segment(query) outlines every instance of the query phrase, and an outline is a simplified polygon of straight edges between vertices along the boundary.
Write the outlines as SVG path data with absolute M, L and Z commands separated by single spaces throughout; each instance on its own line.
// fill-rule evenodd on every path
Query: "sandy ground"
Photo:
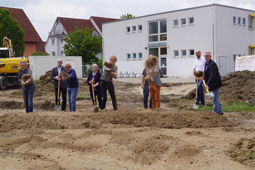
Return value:
M 0 92 L 0 135 L 0 170 L 38 170 L 42 169 L 53 170 L 142 170 L 153 169 L 157 170 L 182 169 L 189 169 L 194 170 L 201 169 L 235 169 L 250 170 L 255 169 L 255 165 L 247 166 L 233 160 L 230 155 L 233 148 L 240 138 L 255 138 L 255 112 L 245 115 L 233 112 L 226 113 L 222 116 L 209 112 L 191 110 L 193 101 L 184 100 L 183 96 L 195 87 L 195 84 L 186 83 L 174 84 L 168 87 L 162 87 L 161 96 L 162 104 L 159 110 L 142 109 L 142 91 L 139 84 L 115 81 L 115 89 L 118 102 L 118 110 L 114 112 L 111 105 L 110 96 L 107 105 L 107 110 L 94 113 L 92 103 L 89 97 L 88 86 L 84 84 L 80 88 L 77 103 L 77 112 L 54 112 L 54 97 L 52 93 L 34 98 L 35 112 L 27 114 L 25 113 L 21 95 L 17 95 L 20 89 L 14 88 Z

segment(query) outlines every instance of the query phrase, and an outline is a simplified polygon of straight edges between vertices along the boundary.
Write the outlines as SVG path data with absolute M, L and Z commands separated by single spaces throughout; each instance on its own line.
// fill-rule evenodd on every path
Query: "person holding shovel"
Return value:
M 105 109 L 106 104 L 107 100 L 107 90 L 109 91 L 112 101 L 113 109 L 116 110 L 117 110 L 117 102 L 115 94 L 114 86 L 112 80 L 112 78 L 117 78 L 117 71 L 118 67 L 114 64 L 118 61 L 117 60 L 116 56 L 111 56 L 110 59 L 110 63 L 107 65 L 112 65 L 112 67 L 111 68 L 104 66 L 103 69 L 103 74 L 101 78 L 101 87 L 103 98 L 102 104 L 101 107 L 102 110 Z
M 147 75 L 144 79 L 145 80 L 150 80 L 149 90 L 152 101 L 153 109 L 157 109 L 160 108 L 160 91 L 162 83 L 160 79 L 160 69 L 158 63 L 158 58 L 155 56 L 151 56 L 151 54 L 147 60 L 146 59 L 145 66 L 148 77 Z
M 70 63 L 66 63 L 65 66 L 65 73 L 66 73 L 70 76 L 61 78 L 65 81 L 66 81 L 67 85 L 68 100 L 69 104 L 69 110 L 70 112 L 75 111 L 76 111 L 76 99 L 79 87 L 79 85 L 76 73 L 74 69 L 72 69 L 72 67 Z
M 57 62 L 57 66 L 52 69 L 51 75 L 51 79 L 54 80 L 55 97 L 55 103 L 57 106 L 57 103 L 60 104 L 59 97 L 60 99 L 60 95 L 62 92 L 62 111 L 65 111 L 66 109 L 66 99 L 67 89 L 67 85 L 65 81 L 63 81 L 61 75 L 60 77 L 60 72 L 63 71 L 64 71 L 64 67 L 62 66 L 63 62 L 62 59 L 58 59 Z
M 203 84 L 202 80 L 199 80 L 199 77 L 195 77 L 195 81 L 197 85 L 197 92 L 196 97 L 197 95 L 196 101 L 196 105 L 205 105 L 204 95 L 203 90 L 202 84 Z M 196 52 L 196 57 L 197 57 L 194 62 L 193 67 L 193 72 L 204 72 L 205 60 L 202 56 L 201 58 L 201 53 L 198 49 Z
M 98 66 L 97 64 L 93 64 L 92 67 L 92 72 L 88 75 L 87 82 L 89 86 L 90 84 L 90 94 L 92 101 L 93 105 L 94 104 L 93 93 L 92 88 L 94 89 L 95 103 L 96 101 L 96 95 L 98 100 L 99 106 L 100 110 L 101 109 L 102 101 L 102 94 L 100 84 L 101 73 L 96 70 L 98 70 Z
M 210 52 L 206 52 L 204 56 L 205 58 L 206 63 L 205 64 L 204 74 L 205 88 L 212 92 L 214 96 L 212 97 L 213 105 L 213 112 L 217 113 L 218 114 L 222 115 L 225 113 L 223 113 L 219 99 L 219 91 L 222 84 L 221 82 L 221 78 L 219 73 L 217 64 L 211 59 L 212 57 Z M 201 80 L 203 80 L 202 78 Z
M 20 83 L 21 81 L 22 88 L 22 92 L 24 103 L 25 103 L 26 113 L 33 112 L 33 97 L 35 89 L 35 87 L 32 76 L 32 72 L 31 70 L 26 67 L 28 67 L 28 63 L 26 61 L 22 60 L 19 64 L 20 65 L 20 69 L 18 71 L 18 79 Z

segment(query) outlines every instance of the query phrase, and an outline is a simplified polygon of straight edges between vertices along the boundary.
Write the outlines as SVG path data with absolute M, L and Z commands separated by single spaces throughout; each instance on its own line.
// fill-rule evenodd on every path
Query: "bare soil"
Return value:
M 234 169 L 251 170 L 255 168 L 254 160 L 244 155 L 238 155 L 243 149 L 247 153 L 254 150 L 254 145 L 248 141 L 255 137 L 255 112 L 247 116 L 239 113 L 229 112 L 221 116 L 211 112 L 203 111 L 192 111 L 193 100 L 184 100 L 184 95 L 193 89 L 196 85 L 173 85 L 166 87 L 162 87 L 161 100 L 161 110 L 142 109 L 142 91 L 138 84 L 114 82 L 119 110 L 113 111 L 110 98 L 108 96 L 107 110 L 94 113 L 88 87 L 85 80 L 79 80 L 80 84 L 76 112 L 54 112 L 54 90 L 51 82 L 46 76 L 37 82 L 34 100 L 35 113 L 24 114 L 24 107 L 20 90 L 14 88 L 4 91 L 0 91 L 0 113 L 5 114 L 0 117 L 0 169 L 34 169 L 39 170 L 43 169 L 62 170 L 102 170 L 106 169 L 119 170 L 178 169 Z M 243 148 L 235 147 L 242 137 Z M 221 103 L 227 102 L 223 97 Z

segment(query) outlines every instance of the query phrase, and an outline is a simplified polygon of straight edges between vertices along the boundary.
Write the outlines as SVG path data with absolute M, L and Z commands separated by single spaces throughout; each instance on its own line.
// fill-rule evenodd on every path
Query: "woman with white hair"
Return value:
M 92 101 L 93 105 L 94 104 L 93 99 L 92 88 L 94 88 L 95 98 L 96 101 L 96 95 L 99 103 L 99 107 L 101 110 L 102 100 L 102 94 L 100 86 L 100 82 L 101 76 L 100 72 L 97 72 L 98 68 L 98 65 L 97 64 L 93 64 L 92 67 L 92 72 L 88 75 L 87 82 L 89 86 L 90 84 L 90 93 Z

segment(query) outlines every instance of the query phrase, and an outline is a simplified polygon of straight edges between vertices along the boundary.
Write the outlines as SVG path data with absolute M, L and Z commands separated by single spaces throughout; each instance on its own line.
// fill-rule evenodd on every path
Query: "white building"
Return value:
M 159 63 L 164 74 L 170 77 L 180 77 L 193 76 L 192 69 L 195 57 L 195 51 L 200 50 L 203 56 L 206 51 L 211 52 L 214 61 L 218 64 L 221 76 L 234 71 L 235 59 L 236 55 L 247 55 L 255 52 L 255 11 L 222 5 L 216 4 L 209 5 L 173 11 L 143 16 L 130 19 L 116 21 L 103 24 L 103 60 L 108 61 L 110 56 L 115 55 L 118 59 L 116 65 L 118 65 L 118 73 L 133 73 L 141 73 L 144 67 L 144 63 L 150 53 L 159 57 Z
M 69 18 L 57 17 L 56 21 L 55 21 L 51 31 L 50 31 L 44 48 L 46 52 L 50 54 L 50 56 L 65 56 L 64 50 L 63 48 L 65 43 L 63 40 L 70 31 L 74 32 L 75 30 L 75 26 L 78 26 L 80 30 L 81 29 L 85 29 L 87 27 L 93 30 L 93 35 L 102 37 L 102 23 L 114 21 L 118 20 L 119 19 L 107 18 L 91 16 L 89 20 L 83 19 Z M 97 57 L 102 59 L 101 55 L 103 54 L 98 54 Z

